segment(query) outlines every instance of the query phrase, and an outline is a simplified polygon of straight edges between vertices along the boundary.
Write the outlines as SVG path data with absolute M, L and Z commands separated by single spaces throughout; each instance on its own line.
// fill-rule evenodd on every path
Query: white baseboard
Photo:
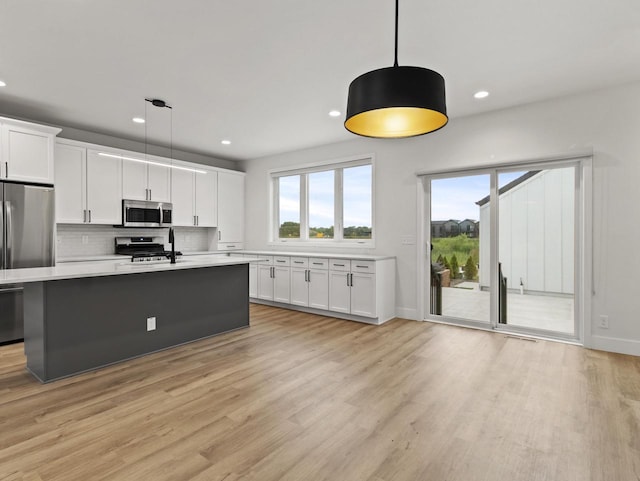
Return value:
M 637 356 L 640 356 L 640 341 L 631 340 L 616 338 L 592 335 L 589 348 L 593 349 L 606 351 Z
M 398 307 L 396 305 L 396 317 L 413 320 L 418 320 L 417 317 L 417 309 Z

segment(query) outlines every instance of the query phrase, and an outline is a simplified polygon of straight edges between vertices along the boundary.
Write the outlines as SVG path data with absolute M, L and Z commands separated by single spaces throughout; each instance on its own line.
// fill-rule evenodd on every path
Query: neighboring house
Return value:
M 471 219 L 465 219 L 458 224 L 458 229 L 460 234 L 466 234 L 468 238 L 473 238 L 478 237 L 479 222 Z
M 460 221 L 453 219 L 447 220 L 436 220 L 431 222 L 431 237 L 435 238 L 454 237 L 460 234 L 465 234 L 469 237 L 477 237 L 479 230 L 479 222 L 471 219 L 465 219 L 464 221 Z
M 574 294 L 574 203 L 575 181 L 571 172 L 565 169 L 530 171 L 517 178 L 499 190 L 499 255 L 503 274 L 507 279 L 507 288 L 518 289 L 521 281 L 524 290 L 558 294 Z M 489 252 L 490 244 L 489 229 L 483 229 L 479 235 L 480 266 L 479 271 L 480 287 L 490 286 Z M 475 203 L 480 206 L 480 222 L 489 225 L 489 196 Z

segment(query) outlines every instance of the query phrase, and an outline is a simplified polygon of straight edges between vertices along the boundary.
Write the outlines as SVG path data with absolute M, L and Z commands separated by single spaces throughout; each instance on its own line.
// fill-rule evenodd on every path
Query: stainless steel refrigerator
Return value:
M 0 182 L 0 270 L 49 266 L 54 265 L 54 187 L 5 182 Z M 23 307 L 22 284 L 0 286 L 0 344 L 21 340 L 23 336 Z

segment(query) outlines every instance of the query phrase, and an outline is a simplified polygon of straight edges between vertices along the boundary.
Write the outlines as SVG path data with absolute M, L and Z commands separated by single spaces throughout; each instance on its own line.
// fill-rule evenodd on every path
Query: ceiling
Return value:
M 0 78 L 8 85 L 0 89 L 0 113 L 137 140 L 145 141 L 145 126 L 132 123 L 132 116 L 145 116 L 145 97 L 160 98 L 173 106 L 173 129 L 168 110 L 148 106 L 146 129 L 148 143 L 167 144 L 172 133 L 174 147 L 225 159 L 248 159 L 354 138 L 343 126 L 348 85 L 358 74 L 393 64 L 394 0 L 224 0 L 113 0 L 101 2 L 86 0 L 0 0 Z M 400 9 L 399 63 L 437 69 L 446 79 L 449 115 L 453 118 L 640 80 L 640 10 L 636 0 L 426 0 L 401 0 Z M 485 89 L 492 94 L 484 100 L 475 100 L 472 93 Z M 336 119 L 327 115 L 333 108 L 344 114 Z M 233 141 L 231 145 L 221 145 L 223 138 Z

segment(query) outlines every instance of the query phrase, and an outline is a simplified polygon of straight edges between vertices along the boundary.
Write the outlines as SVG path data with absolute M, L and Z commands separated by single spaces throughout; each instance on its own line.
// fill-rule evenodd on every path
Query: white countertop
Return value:
M 232 253 L 238 253 L 256 255 L 303 257 L 318 258 L 363 260 L 378 261 L 390 259 L 394 259 L 396 256 L 382 256 L 358 254 L 330 253 L 306 252 L 284 251 L 251 250 L 250 250 L 244 250 L 240 251 L 232 251 Z
M 215 255 L 198 255 L 188 259 L 180 258 L 176 264 L 171 264 L 167 261 L 162 263 L 135 263 L 125 260 L 118 262 L 119 255 L 111 262 L 98 261 L 92 262 L 72 262 L 60 263 L 52 267 L 27 268 L 19 269 L 0 270 L 0 285 L 15 284 L 76 278 L 94 277 L 141 273 L 199 268 L 243 264 L 260 261 L 260 257 L 239 257 Z
M 109 254 L 109 255 L 78 256 L 57 258 L 56 263 L 82 262 L 93 261 L 98 261 L 129 260 L 132 256 L 128 255 Z M 181 253 L 184 256 L 194 256 L 209 255 L 226 256 L 231 251 L 193 251 Z

